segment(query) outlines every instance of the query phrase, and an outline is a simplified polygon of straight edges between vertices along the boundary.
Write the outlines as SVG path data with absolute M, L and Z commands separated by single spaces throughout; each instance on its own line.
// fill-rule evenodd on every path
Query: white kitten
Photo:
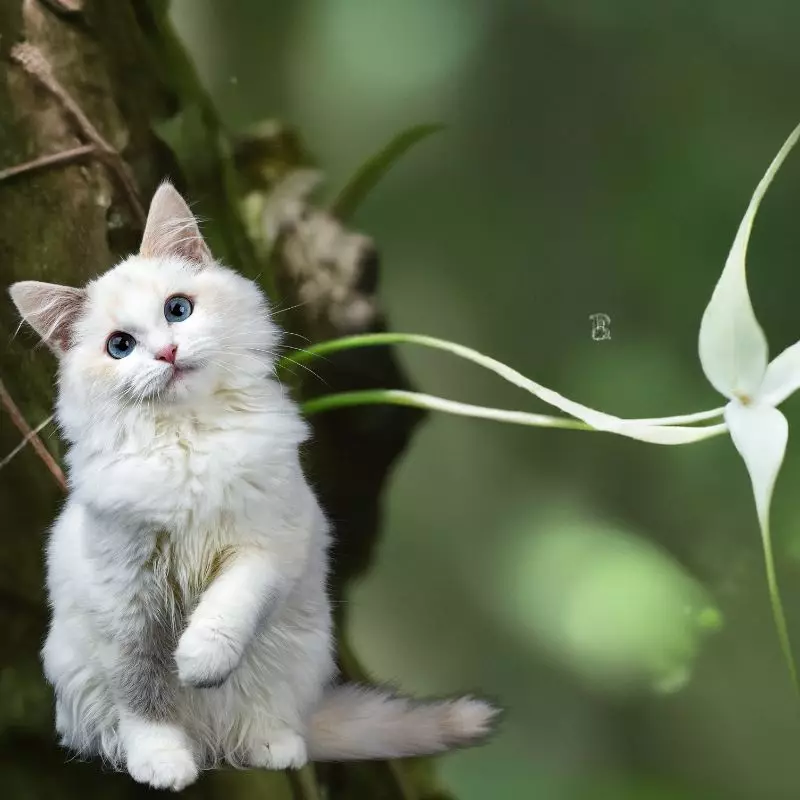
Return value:
M 69 447 L 70 496 L 53 529 L 47 552 L 49 594 L 53 615 L 43 654 L 45 672 L 56 691 L 56 725 L 64 745 L 86 755 L 98 754 L 146 784 L 178 790 L 195 780 L 201 767 L 222 763 L 278 769 L 301 767 L 307 760 L 385 758 L 431 753 L 476 741 L 488 733 L 495 708 L 471 697 L 422 704 L 374 688 L 333 685 L 332 626 L 326 589 L 328 524 L 300 468 L 298 449 L 309 433 L 295 406 L 272 377 L 278 333 L 257 285 L 214 262 L 184 201 L 168 183 L 153 198 L 141 250 L 81 290 L 36 282 L 15 283 L 10 292 L 20 312 L 59 356 L 58 420 Z

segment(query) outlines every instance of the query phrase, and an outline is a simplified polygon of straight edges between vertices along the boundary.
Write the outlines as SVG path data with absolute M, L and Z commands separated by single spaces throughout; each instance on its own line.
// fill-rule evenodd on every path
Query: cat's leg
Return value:
M 261 547 L 250 546 L 240 548 L 225 565 L 222 572 L 203 593 L 178 644 L 175 654 L 179 680 L 185 685 L 198 688 L 209 688 L 221 685 L 240 663 L 248 646 L 269 612 L 279 602 L 286 578 L 279 573 L 274 558 Z
M 195 781 L 199 773 L 194 743 L 178 722 L 175 706 L 174 687 L 170 686 L 170 677 L 160 659 L 154 659 L 146 641 L 139 652 L 132 652 L 132 648 L 128 648 L 116 667 L 115 680 L 119 716 L 118 733 L 127 771 L 137 781 L 153 787 L 178 791 Z
M 120 742 L 125 752 L 126 768 L 133 779 L 154 788 L 180 791 L 197 779 L 199 772 L 192 743 L 186 733 L 180 726 L 165 720 L 156 720 L 128 711 L 123 711 L 119 723 Z
M 73 748 L 71 742 L 79 738 L 74 714 L 70 713 L 70 707 L 79 706 L 80 689 L 86 682 L 82 675 L 82 658 L 75 648 L 73 640 L 65 634 L 64 625 L 56 618 L 51 623 L 41 654 L 45 675 L 55 692 L 55 727 L 62 745 Z M 65 697 L 71 686 L 73 690 Z M 78 751 L 83 748 L 75 747 Z
M 248 751 L 248 766 L 273 770 L 300 769 L 305 766 L 308 760 L 307 748 L 305 738 L 290 728 L 266 727 L 257 740 L 250 745 Z
M 179 791 L 195 781 L 199 773 L 198 760 L 194 744 L 178 721 L 177 704 L 177 688 L 172 669 L 172 638 L 167 635 L 161 621 L 145 614 L 138 615 L 136 623 L 128 629 L 120 645 L 114 668 L 114 683 L 119 713 L 119 737 L 128 772 L 137 781 L 158 788 Z
M 105 535 L 92 538 L 96 553 L 93 565 L 96 588 L 93 597 L 97 609 L 96 618 L 104 640 L 103 659 L 117 710 L 119 745 L 126 769 L 135 780 L 153 787 L 178 791 L 195 781 L 200 772 L 194 743 L 181 723 L 177 680 L 174 671 L 173 652 L 182 623 L 180 611 L 169 588 L 152 567 L 158 537 L 147 532 L 116 530 L 110 524 L 105 530 Z
M 215 688 L 190 690 L 192 707 L 197 716 L 197 735 L 205 748 L 214 752 L 216 759 L 236 766 L 274 769 L 301 768 L 307 761 L 305 737 L 308 722 L 334 672 L 330 612 L 320 587 L 320 598 L 298 610 L 290 601 L 255 636 L 240 664 L 227 681 Z
M 94 653 L 88 632 L 78 619 L 70 619 L 65 613 L 54 615 L 41 653 L 45 675 L 55 691 L 55 727 L 62 745 L 85 756 L 100 755 L 113 764 L 120 760 L 116 725 L 117 717 L 112 695 L 100 665 Z
M 180 680 L 188 686 L 207 689 L 205 701 L 211 714 L 209 721 L 220 739 L 231 738 L 216 755 L 233 763 L 274 768 L 301 767 L 307 759 L 304 737 L 308 708 L 318 698 L 323 683 L 316 661 L 324 661 L 326 677 L 330 670 L 330 614 L 324 593 L 325 579 L 324 549 L 320 542 L 308 547 L 312 532 L 296 527 L 280 533 L 273 530 L 269 538 L 262 536 L 263 546 L 254 534 L 249 543 L 240 545 L 202 596 L 179 643 L 175 655 Z M 316 648 L 324 653 L 319 659 L 311 657 Z
M 249 766 L 278 770 L 289 768 L 299 769 L 307 763 L 306 730 L 308 721 L 334 671 L 329 614 L 326 601 L 322 597 L 313 617 L 288 609 L 276 625 L 260 634 L 237 676 L 237 682 L 241 687 L 241 714 L 246 732 L 246 761 Z
M 180 726 L 177 704 L 177 686 L 172 655 L 181 621 L 168 592 L 151 567 L 158 532 L 129 527 L 115 517 L 99 517 L 77 503 L 68 504 L 53 530 L 48 555 L 48 583 L 55 616 L 43 653 L 47 676 L 56 688 L 58 723 L 66 744 L 84 752 L 99 753 L 115 765 L 126 768 L 134 779 L 158 788 L 181 789 L 195 780 L 199 773 L 193 742 Z
M 84 591 L 90 582 L 85 576 L 91 572 L 82 555 L 88 521 L 83 509 L 69 500 L 55 522 L 47 547 L 47 582 L 49 599 L 53 612 L 41 653 L 45 676 L 55 691 L 56 711 L 56 728 L 62 745 L 85 756 L 102 755 L 108 762 L 119 763 L 116 728 L 117 714 L 107 675 L 99 655 L 99 641 L 88 610 Z

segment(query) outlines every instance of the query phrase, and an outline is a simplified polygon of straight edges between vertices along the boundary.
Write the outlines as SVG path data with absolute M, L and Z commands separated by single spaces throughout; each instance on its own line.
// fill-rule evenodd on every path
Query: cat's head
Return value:
M 59 358 L 61 386 L 72 398 L 101 409 L 111 404 L 173 403 L 197 399 L 271 373 L 278 335 L 261 292 L 252 282 L 215 262 L 185 201 L 171 185 L 164 182 L 153 197 L 139 254 L 130 257 L 81 289 L 27 280 L 13 285 L 10 291 L 18 310 Z

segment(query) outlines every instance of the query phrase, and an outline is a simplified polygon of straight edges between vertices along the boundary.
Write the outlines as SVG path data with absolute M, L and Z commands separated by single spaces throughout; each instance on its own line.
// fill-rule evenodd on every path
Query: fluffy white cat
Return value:
M 196 779 L 199 769 L 221 763 L 276 769 L 301 767 L 308 760 L 387 758 L 430 753 L 478 741 L 488 733 L 496 709 L 479 699 L 415 702 L 376 688 L 334 684 L 331 620 L 327 588 L 329 526 L 301 470 L 298 451 L 309 430 L 273 375 L 278 332 L 258 286 L 214 261 L 185 202 L 170 184 L 163 184 L 153 198 L 140 251 L 81 289 L 26 280 L 10 288 L 20 313 L 59 356 L 58 422 L 68 444 L 69 496 L 52 530 L 47 551 L 48 591 L 53 614 L 43 653 L 44 670 L 56 694 L 56 726 L 64 745 L 84 755 L 99 755 L 140 782 L 178 791 Z

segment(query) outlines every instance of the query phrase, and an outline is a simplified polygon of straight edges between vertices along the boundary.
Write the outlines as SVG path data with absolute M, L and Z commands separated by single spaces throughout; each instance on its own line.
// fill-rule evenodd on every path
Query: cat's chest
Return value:
M 144 470 L 151 470 L 160 476 L 159 493 L 169 495 L 175 514 L 176 524 L 184 525 L 214 521 L 218 524 L 224 519 L 234 517 L 257 498 L 265 496 L 265 483 L 267 448 L 259 431 L 228 428 L 187 420 L 183 424 L 164 426 L 136 456 Z
M 167 430 L 155 437 L 143 450 L 140 457 L 149 462 L 165 465 L 170 479 L 185 490 L 194 492 L 203 488 L 208 489 L 216 485 L 235 483 L 249 469 L 250 447 L 245 437 L 240 434 L 227 431 L 201 430 L 188 425 L 179 428 Z

